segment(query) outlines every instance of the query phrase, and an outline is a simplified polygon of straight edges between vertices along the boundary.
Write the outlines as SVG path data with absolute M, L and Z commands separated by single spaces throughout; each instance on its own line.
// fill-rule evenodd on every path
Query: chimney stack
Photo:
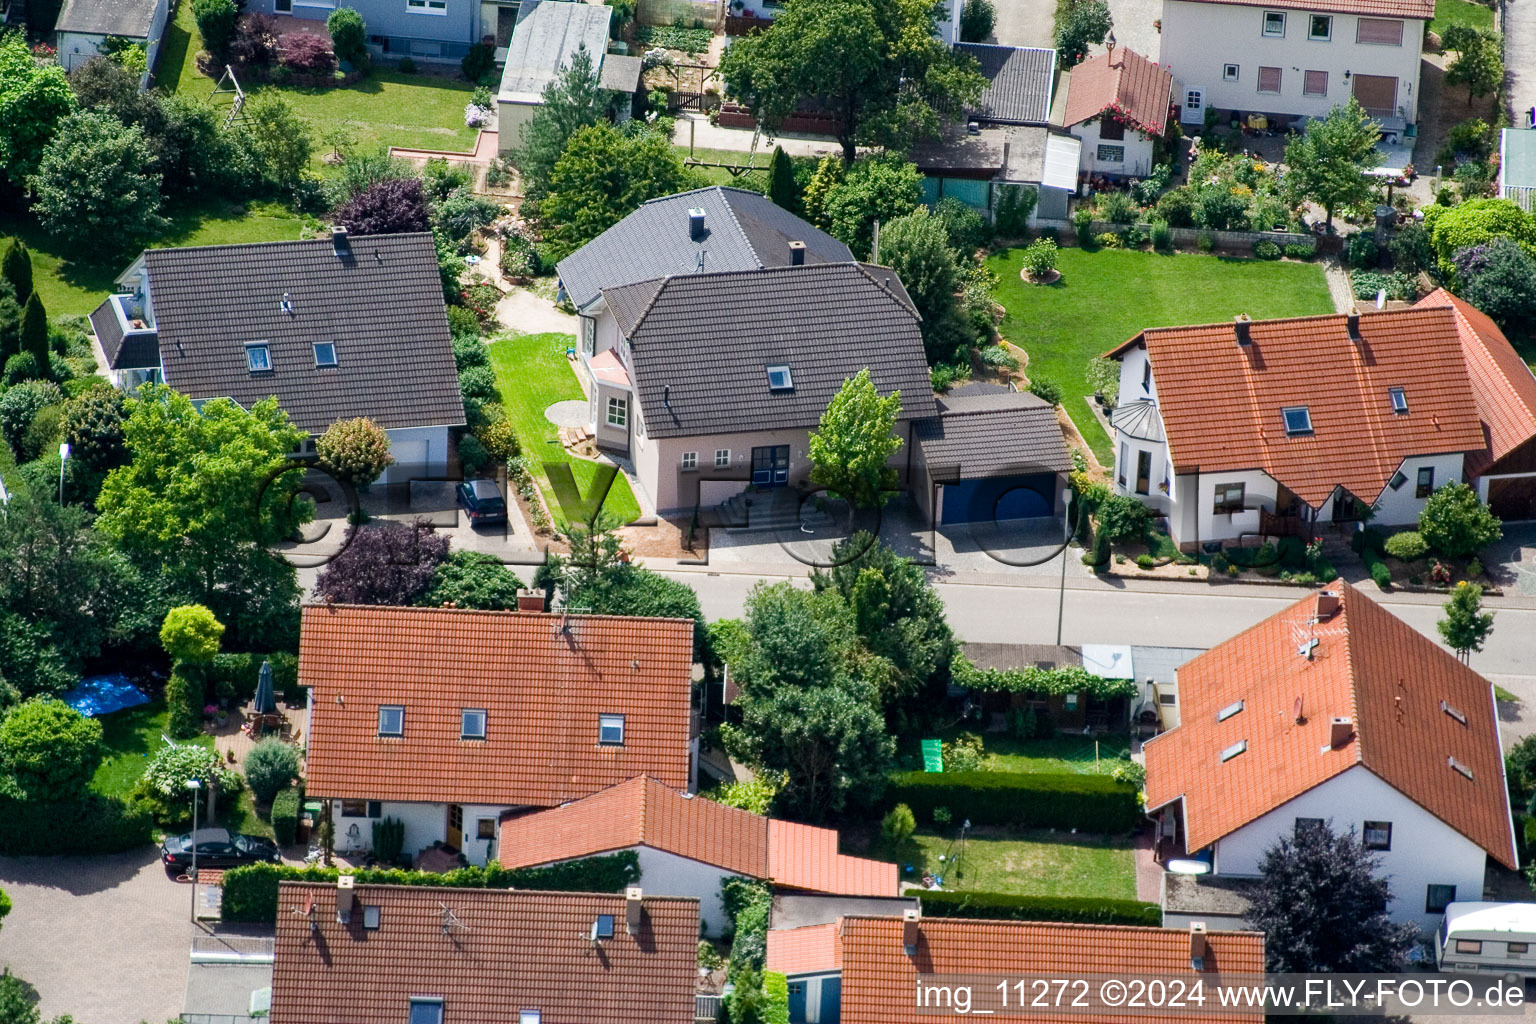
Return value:
M 1357 306 L 1352 305 L 1347 315 L 1347 324 L 1348 336 L 1351 341 L 1357 341 L 1361 340 L 1360 326 L 1360 312 Z
M 910 956 L 915 956 L 919 937 L 919 925 L 920 911 L 915 908 L 909 908 L 904 911 L 903 920 L 903 944 L 905 955 Z
M 1335 590 L 1322 590 L 1317 596 L 1316 615 L 1319 622 L 1326 621 L 1339 611 L 1341 607 L 1341 595 Z
M 344 225 L 336 224 L 331 228 L 331 238 L 335 255 L 342 257 L 351 256 L 348 230 Z
M 349 922 L 354 904 L 354 877 L 349 874 L 340 874 L 337 879 L 337 890 L 336 913 L 337 921 L 344 924 Z
M 789 244 L 791 266 L 801 266 L 805 265 L 806 246 L 803 241 L 791 241 Z
M 541 613 L 546 611 L 546 594 L 543 590 L 535 589 L 520 589 L 517 593 L 517 612 Z
M 1251 324 L 1250 317 L 1245 313 L 1236 315 L 1234 322 L 1234 328 L 1236 341 L 1239 346 L 1247 346 L 1251 344 L 1250 328 Z
M 1191 921 L 1189 928 L 1190 950 L 1190 958 L 1191 968 L 1197 972 L 1204 970 L 1204 963 L 1207 952 L 1207 927 L 1205 923 L 1200 921 Z
M 1330 719 L 1330 739 L 1329 743 L 1330 749 L 1336 749 L 1345 745 L 1350 741 L 1354 734 L 1352 718 L 1335 716 Z
M 631 935 L 637 934 L 640 927 L 643 908 L 643 893 L 641 888 L 637 886 L 626 887 L 625 894 L 625 913 L 626 931 Z
M 706 212 L 701 208 L 690 208 L 688 212 L 689 234 L 691 240 L 697 242 L 702 241 L 706 233 Z

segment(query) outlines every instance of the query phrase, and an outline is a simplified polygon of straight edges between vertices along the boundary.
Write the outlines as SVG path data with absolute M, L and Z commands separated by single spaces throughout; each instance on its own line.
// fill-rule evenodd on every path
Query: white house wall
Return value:
M 1215 872 L 1222 875 L 1257 876 L 1262 856 L 1280 837 L 1293 835 L 1297 817 L 1330 819 L 1336 832 L 1352 827 L 1359 833 L 1365 820 L 1392 822 L 1391 850 L 1376 853 L 1393 894 L 1389 911 L 1394 920 L 1413 923 L 1428 933 L 1438 926 L 1441 914 L 1425 912 L 1428 885 L 1456 885 L 1456 900 L 1482 900 L 1486 857 L 1482 849 L 1362 766 L 1353 767 L 1221 839 L 1216 845 Z
M 439 803 L 383 801 L 381 818 L 355 817 L 342 815 L 342 800 L 332 800 L 335 827 L 335 849 L 339 852 L 352 850 L 363 851 L 372 850 L 372 822 L 388 817 L 399 819 L 404 826 L 403 853 L 413 856 L 438 841 L 449 841 L 458 847 L 458 839 L 447 840 L 448 804 Z M 460 848 L 469 863 L 483 866 L 495 852 L 495 840 L 476 839 L 479 818 L 497 819 L 509 808 L 504 806 L 463 805 L 463 824 L 468 837 Z M 349 833 L 354 824 L 358 829 L 355 837 Z
M 723 879 L 742 876 L 719 867 L 646 846 L 636 847 L 641 875 L 640 884 L 647 895 L 660 895 L 698 898 L 700 905 L 700 916 L 711 937 L 721 937 L 730 924 L 721 896 L 720 886 Z
M 1221 540 L 1235 540 L 1243 535 L 1256 533 L 1259 528 L 1260 507 L 1274 512 L 1278 494 L 1278 483 L 1261 470 L 1203 473 L 1198 476 L 1198 494 L 1194 497 L 1199 536 L 1188 540 L 1201 542 Z M 1230 514 L 1214 512 L 1217 485 L 1245 484 L 1244 499 L 1245 512 Z
M 1344 74 L 1394 77 L 1398 80 L 1396 102 L 1409 122 L 1415 122 L 1424 21 L 1404 20 L 1401 46 L 1357 43 L 1358 16 L 1325 12 L 1333 17 L 1331 41 L 1309 40 L 1310 11 L 1288 9 L 1283 39 L 1263 35 L 1265 7 L 1164 0 L 1160 41 L 1160 63 L 1177 74 L 1183 90 L 1201 90 L 1206 108 L 1321 118 L 1334 107 L 1345 103 L 1353 91 Z M 1278 67 L 1283 72 L 1279 94 L 1257 92 L 1259 66 Z M 1303 96 L 1303 73 L 1309 69 L 1329 73 L 1325 96 Z M 1225 64 L 1239 65 L 1237 81 L 1224 81 Z
M 1126 128 L 1123 139 L 1100 142 L 1100 121 L 1073 125 L 1068 131 L 1083 141 L 1080 167 L 1085 171 L 1117 175 L 1141 177 L 1149 172 L 1153 164 L 1154 143 L 1151 138 L 1131 128 Z M 1116 161 L 1098 159 L 1098 148 L 1101 144 L 1107 146 L 1122 147 L 1123 159 Z
M 1399 470 L 1406 478 L 1406 482 L 1395 491 L 1389 487 L 1383 490 L 1377 504 L 1377 510 L 1373 521 L 1382 525 L 1405 525 L 1417 523 L 1419 514 L 1427 499 L 1415 498 L 1416 483 L 1419 469 L 1427 467 L 1434 470 L 1434 488 L 1438 489 L 1448 483 L 1463 481 L 1464 458 L 1461 453 L 1406 458 Z M 1369 500 L 1367 495 L 1361 498 Z

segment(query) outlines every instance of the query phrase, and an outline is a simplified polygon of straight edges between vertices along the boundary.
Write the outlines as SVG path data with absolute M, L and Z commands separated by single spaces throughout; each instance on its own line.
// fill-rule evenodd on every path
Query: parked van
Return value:
M 1469 902 L 1452 902 L 1447 906 L 1442 924 L 1436 934 L 1436 962 L 1441 971 L 1493 973 L 1526 980 L 1536 979 L 1536 903 Z

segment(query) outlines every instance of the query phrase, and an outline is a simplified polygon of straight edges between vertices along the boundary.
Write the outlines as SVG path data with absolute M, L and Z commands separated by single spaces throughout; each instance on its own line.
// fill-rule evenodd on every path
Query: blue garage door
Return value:
M 1052 497 L 1056 487 L 1055 474 L 1038 474 L 962 481 L 958 483 L 943 485 L 941 524 L 954 524 L 1052 516 L 1054 504 Z

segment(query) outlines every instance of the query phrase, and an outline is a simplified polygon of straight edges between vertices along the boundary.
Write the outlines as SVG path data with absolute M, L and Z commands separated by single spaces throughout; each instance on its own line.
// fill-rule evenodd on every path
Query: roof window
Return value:
M 255 373 L 260 372 L 270 372 L 272 368 L 268 343 L 264 341 L 245 345 L 249 372 Z
M 793 389 L 793 381 L 790 366 L 780 364 L 768 366 L 766 370 L 768 378 L 770 391 L 785 391 Z
M 1453 756 L 1448 756 L 1448 766 L 1470 780 L 1474 778 L 1473 770 L 1467 765 L 1459 761 Z
M 443 1001 L 441 997 L 413 997 L 409 1000 L 409 1024 L 443 1024 Z
M 1311 434 L 1313 430 L 1308 407 L 1304 406 L 1288 407 L 1281 409 L 1287 436 L 1293 436 Z
M 1408 412 L 1408 406 L 1406 396 L 1405 389 L 1401 387 L 1391 387 L 1389 390 L 1389 395 L 1392 407 L 1394 413 L 1403 414 Z
M 1244 709 L 1244 701 L 1239 700 L 1221 709 L 1218 713 L 1218 721 L 1224 721 L 1236 715 Z
M 1441 710 L 1464 726 L 1467 725 L 1468 720 L 1465 713 L 1445 700 L 1440 701 Z
M 615 916 L 611 914 L 599 914 L 594 920 L 591 931 L 591 938 L 595 941 L 601 939 L 611 939 L 614 935 L 614 928 Z
M 337 365 L 336 347 L 334 342 L 318 342 L 313 345 L 316 367 L 332 367 Z
M 378 736 L 403 736 L 404 706 L 380 706 L 378 710 Z
M 378 929 L 380 925 L 381 913 L 381 909 L 379 905 L 365 905 L 363 908 L 363 923 L 365 929 L 374 930 Z
M 605 746 L 624 746 L 625 716 L 617 714 L 601 714 L 599 718 L 599 744 Z
M 1247 740 L 1245 739 L 1237 742 L 1222 750 L 1220 757 L 1221 762 L 1228 761 L 1238 756 L 1246 751 L 1248 746 Z

